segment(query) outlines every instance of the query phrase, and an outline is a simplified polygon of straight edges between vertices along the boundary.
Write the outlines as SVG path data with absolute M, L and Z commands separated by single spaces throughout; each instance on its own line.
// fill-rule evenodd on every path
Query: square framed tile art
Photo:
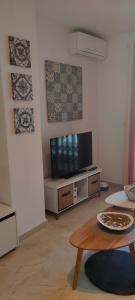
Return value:
M 72 66 L 67 64 L 59 63 L 47 60 L 45 63 L 46 90 L 47 103 L 48 119 L 49 122 L 53 122 L 68 121 L 82 119 L 82 67 L 78 66 Z
M 12 96 L 13 100 L 17 100 L 28 101 L 33 100 L 32 82 L 32 76 L 30 75 L 15 73 L 11 73 L 11 78 L 12 92 Z
M 8 37 L 9 43 L 9 48 L 10 64 L 13 65 L 17 66 L 30 68 L 31 67 L 30 52 L 30 41 L 23 39 L 21 39 L 11 36 Z
M 34 132 L 35 131 L 34 124 L 34 117 L 33 108 L 14 108 L 14 123 L 15 133 L 18 134 Z

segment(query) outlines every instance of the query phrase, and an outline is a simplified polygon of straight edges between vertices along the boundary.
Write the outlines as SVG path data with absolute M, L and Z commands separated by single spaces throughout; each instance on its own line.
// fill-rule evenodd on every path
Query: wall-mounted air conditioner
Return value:
M 79 54 L 92 57 L 97 59 L 102 60 L 106 58 L 107 52 L 107 45 L 106 41 L 100 38 L 95 37 L 81 32 L 74 32 L 76 33 L 71 33 L 69 37 L 70 48 L 70 52 L 73 54 Z

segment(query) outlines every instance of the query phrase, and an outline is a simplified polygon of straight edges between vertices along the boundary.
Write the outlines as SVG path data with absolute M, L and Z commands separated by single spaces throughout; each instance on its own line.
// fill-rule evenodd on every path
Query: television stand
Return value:
M 64 178 L 67 179 L 72 178 L 70 177 L 76 176 L 85 172 L 87 171 L 85 170 L 80 170 L 80 171 L 73 173 L 70 174 L 65 176 Z
M 97 169 L 99 167 L 96 166 L 94 166 L 89 169 L 87 170 L 89 171 L 93 171 Z
M 99 168 L 96 169 L 92 171 L 84 171 L 83 173 L 77 174 L 74 176 L 67 179 L 64 178 L 56 179 L 49 178 L 45 179 L 44 183 L 45 193 L 45 206 L 46 210 L 51 212 L 55 214 L 57 219 L 61 213 L 85 200 L 85 199 L 92 198 L 98 194 L 99 196 L 100 194 L 100 173 L 103 171 Z

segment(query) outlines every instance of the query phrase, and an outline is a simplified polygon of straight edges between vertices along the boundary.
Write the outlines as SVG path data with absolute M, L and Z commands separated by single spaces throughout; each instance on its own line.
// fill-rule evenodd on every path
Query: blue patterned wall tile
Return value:
M 46 88 L 47 103 L 48 117 L 48 122 L 66 121 L 82 119 L 82 68 L 77 66 L 73 66 L 61 63 L 54 62 L 50 61 L 45 61 L 45 66 Z
M 14 108 L 14 120 L 15 132 L 16 134 L 29 133 L 34 131 L 34 121 L 33 108 Z
M 11 78 L 12 90 L 12 94 L 13 100 L 19 100 L 28 101 L 33 100 L 32 82 L 32 77 L 33 76 L 24 74 L 16 73 L 11 73 Z
M 11 36 L 8 37 L 9 43 L 9 50 L 10 60 L 10 64 L 13 65 L 17 66 L 30 68 L 31 67 L 30 52 L 30 41 L 22 39 L 21 39 Z

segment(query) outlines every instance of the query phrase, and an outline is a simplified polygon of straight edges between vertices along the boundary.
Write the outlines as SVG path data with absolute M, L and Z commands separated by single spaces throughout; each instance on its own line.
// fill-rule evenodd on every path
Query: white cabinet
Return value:
M 10 207 L 1 203 L 0 204 L 0 257 L 17 247 L 17 236 L 16 219 L 16 215 L 14 210 Z
M 74 176 L 68 179 L 55 179 L 55 180 L 51 178 L 45 179 L 44 185 L 45 189 L 45 204 L 46 210 L 47 210 L 54 213 L 58 217 L 59 214 L 69 208 L 90 197 L 94 197 L 97 193 L 100 194 L 100 177 L 101 169 L 97 168 L 96 170 L 92 171 L 86 171 L 76 176 Z

